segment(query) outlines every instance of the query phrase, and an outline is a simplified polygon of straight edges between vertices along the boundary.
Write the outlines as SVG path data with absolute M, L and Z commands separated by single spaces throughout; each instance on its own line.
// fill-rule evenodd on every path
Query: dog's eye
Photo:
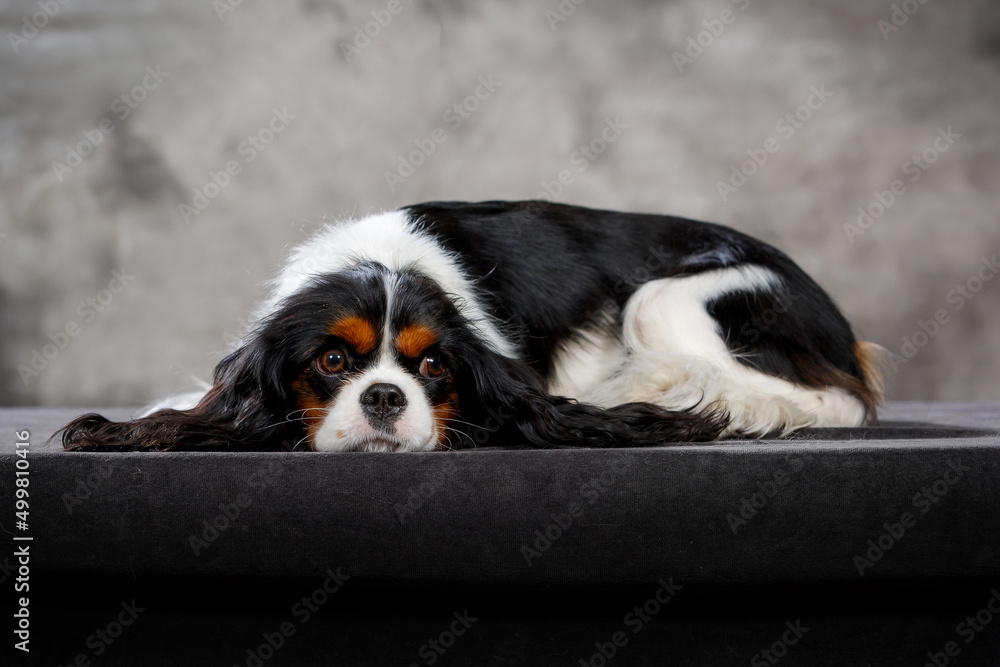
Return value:
M 334 375 L 344 370 L 347 363 L 347 356 L 340 348 L 335 348 L 326 351 L 317 357 L 315 362 L 317 370 L 324 375 Z
M 440 358 L 436 356 L 425 356 L 422 361 L 419 370 L 422 375 L 429 377 L 440 377 L 444 372 L 444 367 Z

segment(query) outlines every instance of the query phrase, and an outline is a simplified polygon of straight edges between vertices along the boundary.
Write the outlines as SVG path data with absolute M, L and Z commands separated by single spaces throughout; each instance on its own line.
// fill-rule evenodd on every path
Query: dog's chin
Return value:
M 395 438 L 380 436 L 376 436 L 358 440 L 350 443 L 343 451 L 366 452 L 389 452 L 406 451 L 411 448 L 404 442 Z
M 395 452 L 418 451 L 425 449 L 418 443 L 409 442 L 392 436 L 376 435 L 351 437 L 329 444 L 317 443 L 316 450 L 321 451 L 362 452 Z

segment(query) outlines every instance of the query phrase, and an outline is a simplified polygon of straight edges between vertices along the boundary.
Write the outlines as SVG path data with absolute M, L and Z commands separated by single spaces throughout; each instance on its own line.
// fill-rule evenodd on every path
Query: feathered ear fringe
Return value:
M 710 407 L 698 413 L 688 410 L 671 411 L 649 403 L 629 403 L 606 409 L 546 393 L 542 379 L 526 365 L 475 345 L 470 356 L 472 363 L 467 366 L 474 380 L 459 392 L 460 400 L 471 391 L 478 401 L 462 419 L 474 423 L 484 420 L 492 407 L 509 416 L 498 426 L 497 433 L 513 430 L 522 437 L 520 444 L 537 448 L 647 447 L 682 442 L 702 442 L 717 439 L 729 423 L 728 414 L 721 408 Z
M 185 450 L 208 451 L 280 451 L 287 440 L 272 428 L 253 429 L 210 413 L 199 414 L 197 407 L 187 411 L 163 410 L 135 420 L 115 423 L 96 413 L 85 414 L 73 420 L 60 431 L 63 447 L 70 451 L 178 451 Z
M 526 401 L 526 410 L 520 415 L 515 416 L 517 428 L 533 447 L 556 448 L 647 447 L 686 442 L 703 442 L 717 439 L 728 425 L 728 415 L 722 410 L 710 408 L 702 412 L 684 411 L 670 411 L 649 403 L 628 403 L 606 409 L 587 404 L 577 403 L 565 398 L 544 395 L 529 397 Z
M 288 401 L 278 379 L 279 373 L 268 367 L 269 359 L 253 344 L 248 344 L 222 361 L 216 369 L 215 385 L 195 407 L 189 410 L 161 410 L 142 418 L 124 422 L 113 422 L 98 414 L 86 414 L 72 421 L 52 437 L 61 436 L 63 447 L 71 451 L 166 451 L 187 450 L 210 451 L 276 451 L 293 448 L 305 437 L 302 421 L 288 418 Z

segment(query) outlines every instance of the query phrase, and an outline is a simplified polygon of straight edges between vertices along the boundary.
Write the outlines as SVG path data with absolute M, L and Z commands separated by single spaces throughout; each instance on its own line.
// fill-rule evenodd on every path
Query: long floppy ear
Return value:
M 477 341 L 466 347 L 459 361 L 464 379 L 459 379 L 459 400 L 470 396 L 474 399 L 460 404 L 461 419 L 476 425 L 491 423 L 496 427 L 487 430 L 500 432 L 514 428 L 531 447 L 552 448 L 647 447 L 679 442 L 706 441 L 718 438 L 729 421 L 724 411 L 710 408 L 702 412 L 672 411 L 647 403 L 629 403 L 606 409 L 546 393 L 542 379 L 527 365 L 489 350 Z
M 214 385 L 196 406 L 188 410 L 165 409 L 132 421 L 113 422 L 98 414 L 86 414 L 72 421 L 60 430 L 64 448 L 73 451 L 142 451 L 194 450 L 211 451 L 275 451 L 295 446 L 303 435 L 302 421 L 289 419 L 290 405 L 279 360 L 269 359 L 259 341 L 252 340 L 219 363 L 215 370 Z

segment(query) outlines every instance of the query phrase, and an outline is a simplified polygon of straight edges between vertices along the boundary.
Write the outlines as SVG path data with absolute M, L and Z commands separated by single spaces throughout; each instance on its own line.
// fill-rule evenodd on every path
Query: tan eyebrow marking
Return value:
M 411 358 L 415 358 L 419 356 L 428 348 L 437 342 L 437 336 L 428 328 L 421 325 L 410 325 L 403 328 L 396 337 L 395 346 L 404 355 Z
M 375 348 L 378 338 L 374 326 L 368 321 L 356 315 L 350 315 L 336 322 L 329 330 L 329 334 L 341 338 L 349 344 L 360 354 L 364 354 Z

